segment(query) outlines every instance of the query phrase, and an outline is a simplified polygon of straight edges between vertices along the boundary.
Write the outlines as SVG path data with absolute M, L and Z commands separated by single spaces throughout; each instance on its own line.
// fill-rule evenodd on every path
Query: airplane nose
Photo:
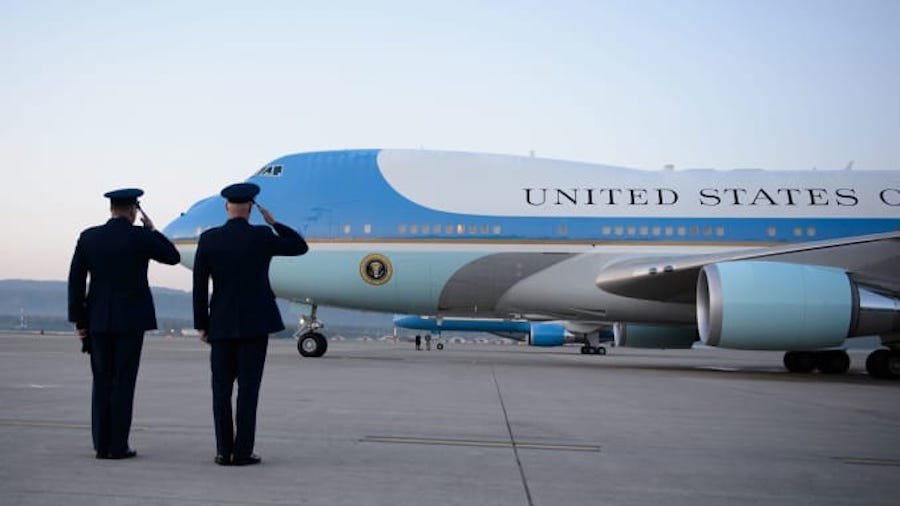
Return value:
M 171 240 L 175 241 L 196 240 L 203 231 L 224 221 L 224 217 L 221 205 L 221 199 L 217 196 L 211 196 L 198 201 L 164 228 L 163 233 Z

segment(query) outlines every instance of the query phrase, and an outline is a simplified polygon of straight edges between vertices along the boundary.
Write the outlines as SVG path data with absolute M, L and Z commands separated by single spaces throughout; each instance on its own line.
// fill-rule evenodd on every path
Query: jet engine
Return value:
M 557 323 L 532 323 L 528 339 L 528 345 L 533 346 L 548 347 L 561 346 L 566 342 L 567 334 L 565 327 Z
M 896 332 L 900 326 L 900 301 L 859 285 L 842 270 L 828 267 L 760 261 L 738 261 L 706 265 L 700 273 L 697 288 L 697 319 L 700 338 L 706 345 L 742 349 L 767 350 L 811 350 L 840 346 L 847 337 Z

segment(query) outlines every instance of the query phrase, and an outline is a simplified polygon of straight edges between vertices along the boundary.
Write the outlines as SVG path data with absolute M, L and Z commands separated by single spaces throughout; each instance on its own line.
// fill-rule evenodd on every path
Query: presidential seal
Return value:
M 362 279 L 368 283 L 374 285 L 385 285 L 391 278 L 393 273 L 391 264 L 387 257 L 380 254 L 375 253 L 365 256 L 360 263 L 359 270 Z

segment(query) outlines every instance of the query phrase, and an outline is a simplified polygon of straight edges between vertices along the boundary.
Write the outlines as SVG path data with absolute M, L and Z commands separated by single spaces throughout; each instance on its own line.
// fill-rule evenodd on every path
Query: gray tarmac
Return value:
M 862 372 L 866 352 L 852 352 L 852 372 L 847 376 L 793 375 L 780 369 L 781 353 L 705 349 L 676 351 L 614 349 L 605 357 L 580 355 L 575 347 L 548 349 L 493 345 L 452 345 L 444 351 L 416 352 L 411 343 L 333 342 L 322 359 L 300 359 L 293 341 L 271 340 L 261 395 L 256 450 L 264 459 L 260 466 L 233 468 L 215 466 L 207 347 L 195 340 L 147 337 L 138 381 L 132 443 L 139 457 L 124 461 L 94 460 L 90 440 L 90 370 L 73 336 L 0 335 L 0 504 L 120 505 L 301 504 L 330 505 L 561 505 L 565 504 L 664 505 L 897 505 L 900 474 L 900 382 L 873 381 Z

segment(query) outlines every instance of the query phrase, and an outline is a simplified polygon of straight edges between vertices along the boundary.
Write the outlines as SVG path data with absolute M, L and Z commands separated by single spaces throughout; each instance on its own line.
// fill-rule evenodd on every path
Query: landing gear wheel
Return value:
M 850 358 L 846 351 L 842 350 L 835 350 L 831 351 L 825 351 L 816 353 L 815 357 L 816 367 L 822 374 L 844 374 L 849 370 L 850 364 Z
M 596 348 L 595 346 L 593 353 L 599 355 L 605 355 L 607 354 L 607 350 L 605 347 L 601 346 L 597 346 Z
M 592 347 L 585 345 L 586 346 L 582 346 L 580 350 L 581 354 L 589 355 L 594 353 L 594 349 Z
M 785 368 L 792 373 L 809 373 L 813 371 L 816 366 L 816 356 L 811 352 L 801 352 L 791 351 L 785 353 L 783 361 Z
M 866 367 L 868 374 L 874 378 L 883 379 L 900 379 L 900 352 L 884 349 L 880 349 L 872 352 L 868 357 L 866 361 Z
M 436 349 L 439 350 L 443 350 L 444 348 L 444 347 L 443 343 L 439 343 L 436 345 Z
M 321 357 L 327 350 L 327 341 L 324 336 L 316 332 L 308 332 L 308 333 L 301 335 L 298 340 L 297 347 L 300 354 L 305 357 Z

